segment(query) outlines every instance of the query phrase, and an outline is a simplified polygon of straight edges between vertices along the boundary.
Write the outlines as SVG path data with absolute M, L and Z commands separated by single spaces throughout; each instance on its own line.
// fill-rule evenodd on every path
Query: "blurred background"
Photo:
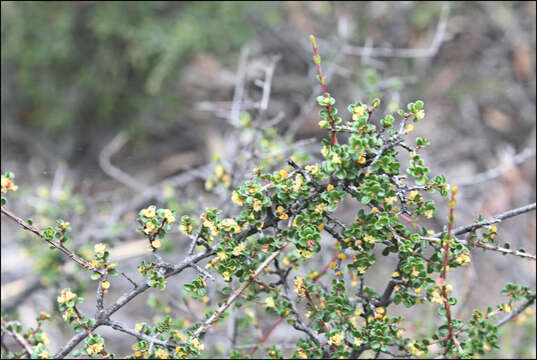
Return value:
M 444 173 L 449 183 L 461 186 L 456 223 L 469 224 L 480 213 L 487 217 L 535 201 L 536 93 L 535 47 L 536 43 L 536 2 L 150 2 L 1 2 L 1 172 L 14 171 L 19 190 L 9 196 L 8 208 L 44 229 L 59 217 L 72 222 L 74 247 L 82 254 L 90 252 L 96 242 L 104 241 L 117 247 L 121 268 L 136 276 L 135 266 L 147 255 L 142 238 L 135 231 L 135 214 L 140 208 L 154 202 L 196 217 L 207 204 L 219 204 L 225 197 L 205 181 L 212 171 L 216 152 L 225 161 L 232 160 L 238 118 L 243 121 L 255 104 L 244 101 L 240 110 L 233 107 L 242 80 L 243 92 L 253 99 L 263 93 L 261 80 L 273 68 L 266 119 L 273 119 L 268 136 L 282 135 L 269 152 L 282 152 L 298 140 L 302 152 L 318 156 L 320 141 L 326 134 L 319 130 L 316 96 L 320 94 L 308 35 L 316 34 L 330 93 L 335 97 L 343 114 L 348 104 L 380 97 L 386 113 L 417 99 L 424 100 L 427 118 L 416 127 L 415 136 L 425 136 L 433 143 L 422 155 L 434 173 Z M 87 293 L 87 312 L 92 314 L 94 283 L 83 285 L 84 276 L 61 264 L 60 256 L 35 239 L 17 230 L 13 223 L 2 217 L 2 313 L 14 315 L 26 326 L 32 326 L 39 311 L 53 312 L 58 290 L 68 286 Z M 452 275 L 461 285 L 458 294 L 465 301 L 458 316 L 466 319 L 473 308 L 484 309 L 504 300 L 499 293 L 508 281 L 535 287 L 535 262 L 475 251 L 471 266 Z M 175 293 L 164 295 L 149 291 L 117 314 L 116 319 L 132 325 L 166 313 L 193 322 L 203 313 L 203 303 L 181 300 L 181 284 L 174 284 Z M 535 315 L 529 313 L 502 328 L 502 350 L 491 354 L 496 357 L 535 358 Z M 536 223 L 534 212 L 507 221 L 499 226 L 498 240 L 535 254 Z M 103 328 L 102 333 L 121 357 L 129 353 L 133 340 Z M 60 320 L 46 328 L 54 350 L 73 334 Z M 425 335 L 434 327 L 434 312 L 409 314 L 419 320 L 409 332 Z M 391 260 L 380 259 L 371 286 L 378 276 L 378 291 L 393 269 Z M 267 342 L 280 344 L 298 333 L 283 323 Z M 166 245 L 171 258 L 180 258 L 186 244 L 178 235 Z M 214 334 L 213 356 L 226 355 L 225 328 L 222 335 Z M 431 226 L 439 231 L 445 223 L 446 212 L 440 209 Z M 113 299 L 130 286 L 121 278 L 109 296 Z M 265 331 L 276 319 L 262 318 L 261 326 Z M 182 283 L 198 275 L 186 273 Z

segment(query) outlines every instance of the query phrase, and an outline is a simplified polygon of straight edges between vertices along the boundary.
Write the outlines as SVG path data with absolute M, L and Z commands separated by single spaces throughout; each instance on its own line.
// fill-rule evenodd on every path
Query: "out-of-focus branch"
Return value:
M 104 147 L 100 153 L 99 158 L 99 164 L 102 170 L 108 175 L 123 184 L 135 191 L 140 192 L 147 186 L 135 179 L 128 174 L 112 164 L 111 161 L 111 157 L 124 146 L 128 139 L 125 133 L 120 132 L 113 138 L 111 142 Z
M 345 45 L 343 50 L 346 54 L 359 56 L 380 57 L 407 58 L 418 58 L 431 57 L 436 55 L 444 39 L 449 16 L 450 4 L 447 2 L 443 2 L 440 17 L 433 40 L 430 46 L 426 48 L 375 48 L 367 46 L 363 47 L 352 46 L 350 45 Z

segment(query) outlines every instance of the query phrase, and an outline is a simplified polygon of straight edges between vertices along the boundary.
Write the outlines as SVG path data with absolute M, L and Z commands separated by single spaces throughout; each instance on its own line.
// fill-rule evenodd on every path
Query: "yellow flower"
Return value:
M 361 106 L 356 106 L 354 107 L 353 112 L 352 119 L 355 121 L 359 120 L 361 116 L 363 116 L 367 111 L 367 106 L 365 105 L 359 105 Z
M 320 203 L 315 206 L 315 213 L 321 214 L 322 213 L 326 211 L 328 207 L 328 204 L 324 203 Z
M 102 284 L 103 289 L 105 289 L 105 290 L 109 288 L 110 288 L 110 282 L 108 281 L 103 281 Z
M 225 228 L 229 228 L 227 229 L 234 227 L 236 225 L 237 225 L 234 219 L 229 218 L 222 220 L 221 225 Z
M 153 206 L 147 208 L 142 210 L 142 216 L 149 218 L 151 218 L 155 217 L 156 213 L 155 207 Z
M 442 304 L 444 303 L 444 299 L 439 293 L 438 289 L 436 289 L 432 294 L 431 302 L 435 303 Z
M 373 244 L 376 242 L 376 238 L 373 236 L 368 234 L 366 235 L 365 235 L 363 240 L 368 243 Z
M 339 253 L 337 257 L 338 257 L 338 259 L 344 260 L 346 259 L 346 255 L 343 253 Z
M 145 323 L 137 323 L 135 326 L 135 331 L 137 332 L 141 332 L 143 328 Z
M 425 214 L 426 218 L 430 218 L 428 219 L 432 218 L 433 214 L 433 210 L 426 210 L 424 213 L 424 216 Z
M 300 348 L 297 351 L 299 357 L 302 358 L 306 359 L 308 358 L 308 354 L 307 353 L 304 349 Z
M 217 258 L 222 261 L 226 260 L 228 257 L 227 253 L 223 250 L 224 251 L 217 252 Z
M 44 332 L 42 332 L 40 336 L 41 340 L 41 342 L 45 345 L 49 345 L 50 343 L 50 341 L 46 333 Z
M 104 254 L 104 253 L 106 249 L 106 245 L 102 243 L 101 243 L 94 245 L 94 252 L 100 254 Z
M 377 313 L 382 314 L 386 313 L 385 312 L 385 309 L 382 307 L 378 307 L 375 309 Z
M 281 170 L 280 169 L 279 174 L 282 178 L 287 178 L 288 176 L 288 172 L 285 170 Z
M 176 221 L 176 217 L 173 215 L 172 211 L 168 209 L 164 209 L 163 211 L 163 215 L 167 222 L 170 223 L 170 224 L 175 222 Z
M 239 256 L 245 249 L 245 245 L 242 243 L 241 243 L 235 247 L 232 252 L 234 256 Z
M 416 118 L 420 120 L 424 118 L 425 116 L 425 112 L 422 108 L 421 110 L 418 110 L 415 115 L 416 115 Z
M 1 193 L 5 193 L 10 190 L 13 191 L 17 191 L 18 187 L 18 186 L 13 183 L 13 180 L 7 177 L 2 175 L 1 178 Z
M 412 270 L 413 270 L 411 274 L 411 275 L 415 277 L 418 276 L 419 276 L 420 272 L 413 267 Z
M 198 351 L 203 351 L 204 347 L 204 345 L 202 344 L 200 344 L 199 340 L 196 338 L 195 338 L 191 340 L 190 344 Z
M 314 253 L 307 250 L 297 250 L 298 255 L 303 258 L 308 259 L 314 256 Z
M 278 213 L 282 213 L 286 210 L 285 209 L 284 207 L 280 205 L 280 206 L 277 207 L 276 212 L 276 213 L 280 214 Z
M 112 269 L 116 267 L 117 265 L 117 263 L 113 262 L 115 263 L 110 263 L 109 266 L 108 264 L 106 268 L 108 269 Z
M 385 198 L 385 200 L 386 204 L 391 206 L 397 199 L 397 197 L 396 196 L 393 196 Z
M 257 199 L 254 199 L 253 206 L 252 206 L 254 211 L 260 211 L 262 208 L 262 204 L 261 200 Z
M 237 191 L 233 191 L 232 194 L 232 201 L 238 205 L 241 206 L 243 205 L 243 201 L 241 197 L 239 195 Z
M 366 158 L 365 158 L 362 153 L 359 158 L 356 161 L 360 164 L 364 164 L 366 162 Z
M 421 292 L 421 288 L 417 288 L 413 290 L 417 293 L 420 293 Z
M 63 290 L 61 294 L 61 296 L 57 297 L 57 302 L 61 304 L 63 304 L 72 300 L 72 299 L 76 297 L 76 294 L 71 292 L 72 291 L 64 290 Z
M 338 154 L 334 154 L 332 157 L 332 162 L 335 164 L 341 164 L 341 158 Z
M 462 266 L 464 266 L 471 262 L 471 258 L 469 253 L 467 252 L 463 252 L 456 257 L 456 262 L 457 262 Z
M 377 207 L 373 207 L 371 210 L 371 213 L 374 213 L 378 211 L 378 208 Z
M 318 175 L 319 171 L 319 166 L 317 165 L 307 165 L 305 168 L 307 172 L 314 176 Z
M 412 190 L 414 191 L 411 191 L 408 197 L 408 199 L 413 200 L 414 200 L 415 197 L 419 194 L 417 190 Z
M 38 355 L 39 358 L 44 359 L 48 359 L 49 357 L 48 351 L 45 349 L 41 351 Z
M 183 356 L 184 354 L 184 352 L 183 352 L 181 347 L 177 346 L 175 349 L 175 354 L 179 357 Z
M 294 292 L 298 294 L 301 297 L 305 297 L 305 292 L 306 290 L 304 286 L 304 280 L 303 278 L 299 276 L 298 278 L 297 276 L 294 282 Z
M 86 351 L 88 354 L 89 355 L 95 355 L 100 353 L 104 348 L 104 344 L 100 342 L 93 344 L 87 346 Z
M 327 191 L 329 191 L 335 188 L 334 187 L 332 184 L 328 184 L 326 188 Z
M 337 346 L 341 345 L 345 337 L 343 333 L 338 332 L 333 335 L 329 337 L 328 343 L 331 345 L 335 345 Z
M 363 340 L 357 337 L 354 337 L 354 344 L 355 346 L 359 346 L 363 344 Z
M 47 313 L 43 312 L 40 312 L 40 316 L 41 320 L 50 319 L 51 317 L 51 315 Z
M 405 130 L 406 133 L 410 132 L 414 130 L 414 126 L 412 124 L 408 124 L 406 128 L 406 132 Z
M 284 213 L 280 215 L 279 218 L 279 219 L 284 220 L 286 220 L 290 217 L 286 214 Z
M 273 298 L 271 297 L 269 297 L 265 299 L 265 306 L 268 308 L 274 308 L 275 306 L 275 302 Z
M 304 182 L 304 179 L 302 175 L 300 174 L 298 174 L 295 179 L 294 183 L 293 184 L 293 191 L 299 191 L 302 186 Z
M 158 358 L 163 359 L 167 359 L 168 357 L 168 355 L 164 349 L 157 349 L 154 353 L 154 355 Z
M 145 229 L 142 231 L 146 234 L 148 234 L 152 232 L 156 229 L 156 225 L 150 221 L 148 221 L 145 225 Z
M 68 308 L 62 316 L 64 320 L 65 321 L 69 321 L 70 318 L 74 315 L 74 311 L 73 308 Z
M 222 273 L 222 276 L 225 281 L 229 281 L 231 276 L 229 272 L 230 271 L 224 271 L 226 272 Z
M 161 247 L 161 245 L 162 245 L 160 240 L 156 239 L 157 240 L 154 240 L 151 244 L 153 248 L 157 249 Z
M 398 272 L 393 272 L 392 275 L 392 277 L 396 278 L 400 276 L 400 273 Z
M 424 352 L 418 348 L 415 347 L 415 341 L 410 341 L 408 345 L 409 350 L 411 353 L 413 355 L 418 357 L 422 355 Z

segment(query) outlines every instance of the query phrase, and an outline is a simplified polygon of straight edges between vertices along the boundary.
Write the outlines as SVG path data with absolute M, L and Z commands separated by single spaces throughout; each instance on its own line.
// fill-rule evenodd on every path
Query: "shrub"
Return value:
M 248 137 L 250 145 L 260 143 L 267 155 L 251 173 L 239 182 L 242 161 L 227 163 L 219 158 L 206 184 L 207 189 L 224 192 L 227 202 L 219 208 L 208 208 L 197 218 L 187 215 L 179 216 L 176 210 L 150 205 L 138 211 L 138 230 L 146 239 L 152 261 L 142 260 L 137 269 L 143 280 L 135 281 L 123 274 L 133 287 L 106 307 L 103 300 L 119 274 L 106 243 L 94 244 L 91 260 L 78 255 L 66 245 L 71 235 L 71 223 L 61 220 L 43 231 L 12 213 L 2 197 L 2 213 L 80 265 L 91 279 L 98 282 L 94 317 L 83 314 L 78 305 L 85 299 L 67 287 L 57 297 L 58 310 L 76 334 L 53 356 L 59 359 L 68 355 L 111 358 L 116 356 L 106 350 L 105 339 L 98 333 L 99 327 L 109 327 L 136 338 L 130 358 L 187 358 L 203 356 L 214 350 L 202 340 L 206 331 L 229 318 L 229 308 L 247 305 L 245 323 L 259 326 L 253 307 L 279 319 L 257 344 L 245 350 L 235 347 L 229 356 L 236 358 L 253 356 L 262 345 L 270 358 L 288 356 L 302 358 L 357 358 L 369 349 L 378 355 L 416 357 L 425 356 L 474 357 L 499 347 L 499 328 L 535 302 L 535 292 L 525 285 L 506 284 L 502 301 L 494 308 L 476 310 L 466 319 L 456 317 L 451 309 L 459 301 L 449 280 L 449 271 L 468 266 L 474 248 L 535 261 L 535 255 L 498 245 L 496 224 L 508 218 L 535 210 L 535 203 L 463 226 L 454 227 L 457 186 L 448 184 L 444 176 L 431 171 L 420 154 L 431 143 L 421 136 L 412 144 L 406 142 L 407 136 L 426 117 L 425 104 L 419 99 L 392 114 L 378 115 L 381 99 L 350 104 L 347 108 L 350 115 L 340 115 L 334 98 L 327 91 L 315 39 L 312 35 L 311 40 L 322 93 L 316 100 L 321 108 L 319 126 L 329 132 L 329 138 L 322 141 L 322 161 L 315 162 L 305 156 L 288 158 L 286 167 L 273 169 L 282 152 L 273 153 L 270 146 L 277 141 L 273 133 L 260 127 L 266 107 L 258 106 L 255 120 L 246 112 L 242 113 L 239 127 Z M 209 283 L 219 286 L 214 297 L 218 304 L 208 309 L 203 319 L 191 325 L 167 315 L 153 326 L 140 322 L 133 328 L 111 319 L 113 314 L 150 288 L 165 292 L 169 279 L 190 268 L 200 275 L 184 286 L 184 295 L 209 304 Z M 34 328 L 23 330 L 18 322 L 2 318 L 2 329 L 13 336 L 21 347 L 18 351 L 2 351 L 2 357 L 48 358 L 48 340 L 40 325 L 52 316 L 41 312 Z M 439 317 L 434 331 L 424 337 L 406 333 L 409 319 L 393 314 L 390 308 L 395 303 L 412 309 L 423 304 L 436 310 Z M 265 347 L 264 342 L 277 325 L 284 321 L 303 334 L 290 354 L 277 345 Z M 379 255 L 396 259 L 396 266 L 380 293 L 368 285 L 368 276 Z M 162 250 L 169 236 L 177 228 L 190 242 L 185 258 L 172 264 L 164 260 Z M 447 206 L 449 214 L 445 228 L 440 233 L 427 228 L 425 221 L 436 214 L 438 206 Z M 360 208 L 348 225 L 338 217 L 336 210 L 345 202 L 358 204 Z M 323 268 L 311 268 L 311 262 L 325 247 L 333 247 L 337 254 Z M 2 194 L 18 190 L 12 173 L 2 175 Z M 159 307 L 159 298 L 149 299 L 152 307 Z M 402 160 L 401 149 L 408 154 L 408 165 Z M 435 202 L 431 195 L 436 193 L 442 200 Z M 263 158 L 253 152 L 250 156 L 256 160 Z M 324 241 L 322 236 L 332 238 L 331 244 Z M 74 350 L 83 341 L 82 349 Z

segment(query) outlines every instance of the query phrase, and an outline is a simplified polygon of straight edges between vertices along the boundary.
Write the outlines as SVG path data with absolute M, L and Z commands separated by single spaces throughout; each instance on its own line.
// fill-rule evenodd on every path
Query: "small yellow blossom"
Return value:
M 321 214 L 327 210 L 328 208 L 328 204 L 326 203 L 320 203 L 315 206 L 315 213 Z
M 365 273 L 366 269 L 366 267 L 364 266 L 360 266 L 356 268 L 357 271 L 360 275 Z
M 277 213 L 279 214 L 284 212 L 285 210 L 285 208 L 283 206 L 279 205 L 276 210 L 276 214 Z
M 269 297 L 265 299 L 265 306 L 268 308 L 274 308 L 275 306 L 275 302 L 273 298 L 271 297 Z
M 286 170 L 281 170 L 280 169 L 279 174 L 282 178 L 287 178 L 289 174 L 288 173 Z
M 332 162 L 335 164 L 341 164 L 341 158 L 338 154 L 334 154 L 332 157 Z
M 345 337 L 343 333 L 338 332 L 333 335 L 329 337 L 328 343 L 331 345 L 333 345 L 337 346 L 341 345 Z
M 87 346 L 86 351 L 88 354 L 89 355 L 95 355 L 101 353 L 101 352 L 104 348 L 104 344 L 100 342 L 93 344 Z
M 49 354 L 47 350 L 45 349 L 41 351 L 38 355 L 39 358 L 43 359 L 47 359 L 49 358 Z
M 424 352 L 421 350 L 415 347 L 415 341 L 412 341 L 407 345 L 411 354 L 417 357 L 422 356 Z
M 233 191 L 232 194 L 232 201 L 238 205 L 241 206 L 243 205 L 243 201 L 241 197 L 239 195 L 237 191 Z
M 296 277 L 294 283 L 294 292 L 298 294 L 301 297 L 305 297 L 305 292 L 306 290 L 304 286 L 304 280 L 303 278 L 299 276 L 300 277 Z
M 262 204 L 261 200 L 257 199 L 254 199 L 252 206 L 253 210 L 257 212 L 261 210 L 262 208 Z
M 159 239 L 155 239 L 157 240 L 154 240 L 151 244 L 153 248 L 157 249 L 161 247 L 161 245 L 162 245 L 160 240 Z
M 354 338 L 354 344 L 355 346 L 359 346 L 363 344 L 363 340 L 361 338 L 355 337 Z
M 385 309 L 382 307 L 378 307 L 375 309 L 377 313 L 382 314 L 386 313 L 385 312 Z
M 378 211 L 378 208 L 377 207 L 373 207 L 371 210 L 371 213 L 374 213 Z
M 463 252 L 456 257 L 456 262 L 457 262 L 462 266 L 464 266 L 471 262 L 471 258 L 469 253 L 467 252 Z
M 111 285 L 109 281 L 103 281 L 102 284 L 103 289 L 105 289 L 105 290 L 110 288 L 110 284 Z
M 397 199 L 397 197 L 396 196 L 393 196 L 385 198 L 385 200 L 386 204 L 391 206 Z
M 355 121 L 359 120 L 367 111 L 367 106 L 365 105 L 361 105 L 359 106 L 355 106 L 353 110 L 353 112 L 352 119 Z
M 337 257 L 338 257 L 338 259 L 344 260 L 346 259 L 346 255 L 343 253 L 339 253 Z
M 163 215 L 167 222 L 168 223 L 173 223 L 176 221 L 176 217 L 173 215 L 172 211 L 168 209 L 164 209 L 163 211 Z
M 279 218 L 279 219 L 284 220 L 286 220 L 290 217 L 286 214 L 284 213 L 280 215 Z
M 398 272 L 393 272 L 392 275 L 392 277 L 396 278 L 400 276 L 400 273 Z
M 435 303 L 442 304 L 444 303 L 444 299 L 440 294 L 437 288 L 432 294 L 431 302 Z
M 297 191 L 300 190 L 300 189 L 304 183 L 304 177 L 300 174 L 298 174 L 295 179 L 294 183 L 293 184 L 293 191 Z
M 331 262 L 329 265 L 330 269 L 333 270 L 336 268 L 336 264 L 335 262 Z
M 49 345 L 50 343 L 50 341 L 47 334 L 44 332 L 43 331 L 40 335 L 41 341 L 44 345 Z
M 157 358 L 164 359 L 168 359 L 168 355 L 166 351 L 163 349 L 157 349 L 154 353 L 154 354 Z
M 325 148 L 324 146 L 321 150 L 321 154 L 326 158 L 330 151 L 330 149 L 329 148 L 325 146 Z
M 427 217 L 425 218 L 429 218 L 429 219 L 433 217 L 433 210 L 426 210 L 424 213 L 424 215 Z
M 106 245 L 102 243 L 101 243 L 94 245 L 94 252 L 98 254 L 104 254 L 104 253 L 106 249 Z
M 373 236 L 368 234 L 366 235 L 365 235 L 363 240 L 368 243 L 373 244 L 376 242 L 376 238 Z
M 306 250 L 297 250 L 299 256 L 303 258 L 308 259 L 314 256 L 314 253 L 310 251 Z
M 416 118 L 420 120 L 424 118 L 425 116 L 425 112 L 422 108 L 421 110 L 418 110 L 415 115 L 416 115 Z
M 203 351 L 204 347 L 204 345 L 200 343 L 198 339 L 196 338 L 195 338 L 191 340 L 190 344 L 198 351 Z
M 421 288 L 418 288 L 414 289 L 415 293 L 420 293 L 421 292 Z
M 143 323 L 137 323 L 135 326 L 135 331 L 137 332 L 141 332 L 145 324 Z
M 319 173 L 319 166 L 317 165 L 307 165 L 305 168 L 307 172 L 314 176 L 318 175 Z
M 415 277 L 419 276 L 420 272 L 414 268 L 413 266 L 411 275 Z
M 72 292 L 67 290 L 63 290 L 61 294 L 61 296 L 57 297 L 57 302 L 61 304 L 63 304 L 70 301 L 77 296 L 73 293 Z
M 2 175 L 1 178 L 1 193 L 8 193 L 6 192 L 10 190 L 13 191 L 17 191 L 18 187 L 18 186 L 13 183 L 13 180 L 7 177 Z
M 406 132 L 405 130 L 406 133 L 410 132 L 414 130 L 414 128 L 413 124 L 408 124 L 406 128 Z
M 419 194 L 417 190 L 412 190 L 414 191 L 411 191 L 408 197 L 408 199 L 413 200 L 414 200 L 415 197 Z
M 232 252 L 234 256 L 239 256 L 245 249 L 245 245 L 242 243 L 241 243 L 235 247 Z
M 226 260 L 228 257 L 227 253 L 224 251 L 221 251 L 217 252 L 217 258 L 222 261 Z
M 302 358 L 306 359 L 308 358 L 308 354 L 307 353 L 304 349 L 300 348 L 297 351 L 299 357 Z
M 51 317 L 51 315 L 47 313 L 43 312 L 40 312 L 40 316 L 41 320 L 50 319 Z
M 362 153 L 356 161 L 360 164 L 362 164 L 366 163 L 366 159 L 364 155 Z
M 142 216 L 149 218 L 151 218 L 155 217 L 156 213 L 155 207 L 153 206 L 147 208 L 142 210 Z
M 225 281 L 229 281 L 231 276 L 229 272 L 230 271 L 224 271 L 226 272 L 222 273 L 222 276 Z
M 156 226 L 153 222 L 149 221 L 145 224 L 145 227 L 143 231 L 146 234 L 148 234 L 156 230 Z
M 113 262 L 115 263 L 111 263 L 105 267 L 108 269 L 112 269 L 116 267 L 117 265 L 117 263 Z
M 326 188 L 327 191 L 329 191 L 335 188 L 334 187 L 332 184 L 328 184 Z

